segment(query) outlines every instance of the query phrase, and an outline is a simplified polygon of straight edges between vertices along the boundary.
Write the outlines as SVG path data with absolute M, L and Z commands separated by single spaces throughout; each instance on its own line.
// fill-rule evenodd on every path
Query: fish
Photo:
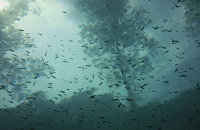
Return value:
M 143 90 L 145 86 L 149 84 L 147 83 L 142 86 L 141 87 Z
M 122 104 L 121 102 L 118 106 L 118 109 Z
M 178 5 L 174 3 L 174 5 L 178 8 L 182 6 L 178 6 Z
M 83 119 L 79 121 L 78 124 L 80 123 L 85 119 Z
M 166 21 L 169 21 L 164 18 L 164 23 L 166 23 Z
M 51 75 L 55 80 L 56 78 L 56 77 L 52 75 Z
M 100 86 L 103 82 L 102 82 L 98 85 Z
M 143 27 L 140 29 L 143 30 L 145 28 Z
M 56 55 L 55 60 L 58 58 L 58 55 Z
M 30 54 L 30 52 L 26 50 L 25 51 Z
M 178 66 L 175 71 L 175 74 L 177 72 L 178 68 Z
M 178 77 L 188 77 L 185 75 L 181 75 Z
M 47 51 L 46 50 L 45 57 L 47 55 Z
M 93 95 L 89 98 L 94 98 L 96 96 L 94 95 Z
M 166 81 L 162 82 L 165 83 L 169 85 L 170 81 Z
M 154 27 L 151 28 L 157 29 L 160 27 L 156 26 Z
M 63 13 L 68 13 L 65 11 L 60 11 Z
M 126 98 L 126 100 L 130 101 L 134 101 L 134 100 Z
M 7 87 L 3 85 L 2 85 L 1 84 L 0 89 L 4 89 L 3 90 Z
M 124 82 L 122 83 L 125 84 L 128 82 L 126 81 Z
M 33 84 L 34 87 L 35 85 L 36 81 L 34 81 Z M 39 76 L 38 75 L 38 77 L 39 77 Z
M 23 29 L 19 29 L 19 31 L 25 31 Z
M 38 34 L 42 36 L 44 36 L 40 33 L 36 33 Z
M 13 104 L 13 102 L 9 100 L 8 101 Z

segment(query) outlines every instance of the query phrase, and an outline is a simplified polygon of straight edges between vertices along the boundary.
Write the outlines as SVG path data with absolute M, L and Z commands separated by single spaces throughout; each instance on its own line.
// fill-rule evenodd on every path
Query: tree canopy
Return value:
M 18 21 L 24 17 L 28 14 L 29 8 L 28 3 L 31 2 L 35 2 L 31 0 L 19 0 L 21 1 L 10 0 L 9 2 L 9 6 L 5 7 L 4 8 L 0 13 L 0 47 L 0 70 L 1 74 L 0 77 L 1 80 L 0 89 L 6 89 L 8 92 L 8 86 L 12 86 L 14 91 L 17 90 L 26 88 L 28 83 L 32 83 L 31 82 L 30 80 L 39 78 L 40 77 L 44 76 L 48 78 L 52 77 L 51 74 L 54 74 L 55 69 L 46 62 L 38 58 L 33 58 L 29 56 L 31 52 L 27 49 L 36 48 L 33 37 L 32 39 L 28 34 L 23 34 L 24 29 L 18 29 L 13 25 L 15 21 Z M 24 51 L 24 57 L 20 56 L 16 53 L 15 52 L 19 50 Z M 5 56 L 8 52 L 11 56 Z M 26 49 L 28 50 L 23 50 Z M 51 73 L 48 72 L 50 71 Z M 34 87 L 34 82 L 33 85 Z
M 197 37 L 200 33 L 200 23 L 199 25 L 200 21 L 200 1 L 198 0 L 181 0 L 182 3 L 185 7 L 186 12 L 185 13 L 185 17 L 184 15 L 185 20 L 188 25 L 188 26 L 185 27 L 185 29 L 189 34 L 190 35 L 194 36 L 192 37 Z
M 110 0 L 108 1 L 98 1 L 82 0 L 76 2 L 75 6 L 82 11 L 86 12 L 88 20 L 86 24 L 84 23 L 79 26 L 82 30 L 78 33 L 81 37 L 80 43 L 83 43 L 82 48 L 83 46 L 84 53 L 88 55 L 91 59 L 94 64 L 97 68 L 107 70 L 103 72 L 105 72 L 107 81 L 110 83 L 109 87 L 114 87 L 123 86 L 127 89 L 128 93 L 128 98 L 132 100 L 136 98 L 136 86 L 135 79 L 137 78 L 137 74 L 143 74 L 151 72 L 154 69 L 152 65 L 149 60 L 148 55 L 141 56 L 140 53 L 147 50 L 149 54 L 158 53 L 156 49 L 160 43 L 152 37 L 148 37 L 145 33 L 143 29 L 151 23 L 151 18 L 147 17 L 148 11 L 147 11 L 141 7 L 139 8 L 132 8 L 128 5 L 128 1 L 119 0 L 115 1 Z M 104 74 L 101 71 L 100 76 Z M 134 94 L 135 98 L 132 96 Z

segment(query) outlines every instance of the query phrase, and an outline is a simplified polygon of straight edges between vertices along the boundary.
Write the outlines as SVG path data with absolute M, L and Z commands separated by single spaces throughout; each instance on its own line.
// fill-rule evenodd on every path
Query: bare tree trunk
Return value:
M 124 64 L 123 66 L 122 59 L 122 55 L 117 43 L 115 43 L 119 58 L 120 66 L 120 70 L 122 75 L 122 79 L 125 84 L 126 88 L 128 92 L 128 99 L 131 99 L 129 101 L 131 109 L 131 110 L 135 110 L 133 109 L 137 106 L 135 100 L 134 102 L 134 98 L 133 95 L 132 90 L 129 83 L 127 82 L 126 77 L 126 73 L 123 68 Z

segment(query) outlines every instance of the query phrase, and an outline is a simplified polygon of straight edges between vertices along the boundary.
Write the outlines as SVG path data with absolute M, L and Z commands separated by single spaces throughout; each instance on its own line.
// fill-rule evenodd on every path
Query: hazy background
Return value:
M 37 48 L 27 50 L 31 52 L 29 57 L 44 59 L 44 61 L 49 61 L 49 64 L 53 66 L 56 70 L 56 74 L 54 75 L 57 79 L 50 78 L 52 79 L 41 78 L 37 79 L 35 86 L 30 83 L 27 89 L 33 93 L 37 91 L 47 91 L 47 95 L 51 100 L 54 96 L 59 98 L 55 101 L 58 103 L 62 97 L 58 96 L 59 91 L 65 91 L 66 93 L 65 97 L 70 98 L 73 94 L 73 92 L 79 92 L 78 88 L 83 90 L 82 91 L 90 90 L 94 87 L 99 89 L 93 93 L 99 95 L 99 94 L 112 93 L 116 88 L 109 88 L 106 84 L 102 84 L 99 88 L 98 86 L 101 81 L 98 77 L 98 68 L 84 66 L 92 63 L 88 60 L 82 60 L 88 57 L 83 52 L 81 45 L 78 41 L 81 37 L 76 34 L 80 31 L 79 24 L 86 23 L 85 13 L 79 12 L 74 6 L 73 0 L 38 0 L 35 2 L 30 4 L 30 9 L 35 9 L 41 14 L 35 15 L 30 12 L 27 16 L 15 23 L 16 28 L 25 29 L 24 33 L 29 33 L 29 35 L 35 39 L 34 44 L 36 44 Z M 184 27 L 187 26 L 184 19 L 184 15 L 185 11 L 183 6 L 180 2 L 178 3 L 174 0 L 150 0 L 152 1 L 144 0 L 130 0 L 131 7 L 137 7 L 141 6 L 151 13 L 147 15 L 152 19 L 152 23 L 143 29 L 149 37 L 153 37 L 161 43 L 167 49 L 159 48 L 159 56 L 154 59 L 150 58 L 151 61 L 156 69 L 151 73 L 147 75 L 143 75 L 144 80 L 136 80 L 142 84 L 149 83 L 147 87 L 142 91 L 148 91 L 144 96 L 144 100 L 136 102 L 138 106 L 144 105 L 151 101 L 158 100 L 162 102 L 171 99 L 176 98 L 182 90 L 190 89 L 194 88 L 200 79 L 199 73 L 200 57 L 200 50 L 194 42 L 198 38 L 187 37 L 187 32 L 184 32 Z M 5 103 L 1 97 L 0 102 L 0 107 L 4 109 L 4 104 L 9 107 L 17 105 L 17 103 L 11 104 L 8 102 Z M 0 95 L 8 99 L 10 98 L 5 91 L 0 91 Z M 181 42 L 177 44 L 172 44 L 172 38 Z M 24 51 L 22 50 L 14 53 L 23 56 Z M 52 88 L 47 88 L 48 83 L 53 83 Z M 84 75 L 94 82 L 91 82 L 86 81 Z M 175 3 L 183 7 L 177 9 L 174 4 Z M 172 32 L 162 32 L 163 29 L 172 30 Z M 152 28 L 156 26 L 163 27 L 156 30 Z M 147 52 L 141 50 L 140 55 L 146 54 Z M 169 85 L 164 83 L 164 81 L 170 81 Z M 185 75 L 189 77 L 179 77 L 179 75 Z M 69 63 L 62 62 L 65 58 Z M 180 59 L 175 56 L 184 57 L 184 59 Z M 83 66 L 88 69 L 77 68 Z M 169 20 L 164 24 L 164 19 Z M 55 55 L 59 56 L 55 61 Z M 178 72 L 174 72 L 178 66 Z M 65 11 L 68 13 L 63 13 L 60 11 Z M 189 67 L 194 69 L 195 71 L 189 69 Z M 153 76 L 156 78 L 151 78 L 148 76 Z M 174 91 L 180 92 L 175 94 Z M 47 56 L 44 55 L 47 51 Z M 93 73 L 95 77 L 93 80 Z M 11 54 L 7 54 L 8 57 Z M 176 67 L 175 64 L 179 64 Z M 65 89 L 71 89 L 68 91 Z M 166 54 L 165 52 L 169 50 Z

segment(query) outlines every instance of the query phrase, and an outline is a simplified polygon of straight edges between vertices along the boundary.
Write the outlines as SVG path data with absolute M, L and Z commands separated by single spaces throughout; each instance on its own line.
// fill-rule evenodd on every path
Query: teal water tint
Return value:
M 200 31 L 199 27 L 200 7 L 200 0 L 81 0 L 0 0 L 0 130 L 67 130 L 162 130 L 200 130 L 200 110 L 199 99 L 200 81 L 199 77 L 200 73 Z M 7 2 L 4 6 L 3 2 Z

